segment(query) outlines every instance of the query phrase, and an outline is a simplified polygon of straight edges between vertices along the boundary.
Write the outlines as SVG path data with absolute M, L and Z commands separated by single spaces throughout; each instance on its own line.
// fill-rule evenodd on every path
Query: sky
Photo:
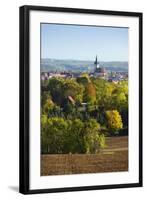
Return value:
M 64 59 L 87 60 L 94 60 L 97 54 L 99 61 L 128 61 L 128 28 L 109 27 L 89 26 L 72 25 L 54 24 L 41 24 L 41 58 Z

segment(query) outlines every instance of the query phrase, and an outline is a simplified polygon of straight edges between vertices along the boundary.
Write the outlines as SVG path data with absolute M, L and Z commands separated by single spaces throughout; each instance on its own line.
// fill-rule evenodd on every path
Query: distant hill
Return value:
M 70 60 L 66 60 L 48 59 L 42 59 L 41 62 L 41 72 L 58 71 L 64 71 L 81 72 L 90 72 L 94 71 L 94 61 L 88 61 Z M 126 72 L 128 72 L 128 62 L 118 62 L 112 61 L 114 62 L 100 62 L 100 66 L 104 67 L 108 71 Z

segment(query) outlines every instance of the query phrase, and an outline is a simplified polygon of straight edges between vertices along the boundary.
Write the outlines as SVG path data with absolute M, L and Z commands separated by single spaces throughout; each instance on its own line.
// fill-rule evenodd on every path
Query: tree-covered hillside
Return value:
M 106 80 L 90 77 L 84 73 L 81 77 L 75 78 L 51 78 L 46 81 L 42 81 L 41 86 L 41 152 L 44 153 L 56 154 L 59 153 L 96 153 L 106 146 L 105 136 L 116 135 L 128 134 L 128 81 L 121 81 L 116 84 Z

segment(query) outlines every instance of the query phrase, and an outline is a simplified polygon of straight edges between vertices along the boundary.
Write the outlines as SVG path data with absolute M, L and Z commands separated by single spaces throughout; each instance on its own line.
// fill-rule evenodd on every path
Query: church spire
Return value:
M 94 64 L 96 67 L 97 69 L 99 67 L 99 63 L 97 58 L 97 54 L 96 57 Z
M 94 64 L 97 65 L 97 54 L 96 57 Z

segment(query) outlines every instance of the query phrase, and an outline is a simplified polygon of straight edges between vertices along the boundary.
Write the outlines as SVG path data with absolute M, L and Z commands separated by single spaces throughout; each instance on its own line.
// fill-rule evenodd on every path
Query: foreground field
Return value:
M 122 137 L 111 137 L 107 138 L 107 147 L 99 153 L 97 154 L 63 154 L 41 155 L 41 176 L 52 175 L 74 174 L 85 173 L 92 173 L 107 172 L 111 172 L 128 171 L 128 139 L 127 135 Z

